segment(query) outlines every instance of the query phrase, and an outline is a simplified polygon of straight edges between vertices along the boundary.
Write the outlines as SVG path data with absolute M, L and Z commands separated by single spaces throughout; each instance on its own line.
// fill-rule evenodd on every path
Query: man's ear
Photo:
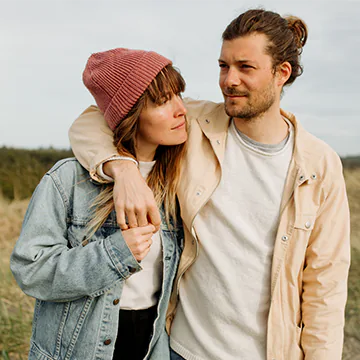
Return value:
M 284 62 L 278 66 L 277 69 L 277 80 L 276 82 L 278 86 L 283 87 L 291 75 L 292 71 L 292 67 L 290 63 L 288 62 Z

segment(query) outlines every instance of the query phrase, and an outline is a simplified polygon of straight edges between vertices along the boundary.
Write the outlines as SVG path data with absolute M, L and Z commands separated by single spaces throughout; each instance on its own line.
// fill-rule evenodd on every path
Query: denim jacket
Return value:
M 124 281 L 133 274 L 141 270 L 141 266 L 136 260 L 129 249 L 117 225 L 115 212 L 111 213 L 101 228 L 90 239 L 86 240 L 86 226 L 91 215 L 90 206 L 102 187 L 90 179 L 87 171 L 74 159 L 64 159 L 56 164 L 43 178 L 34 193 L 26 213 L 21 233 L 11 256 L 11 269 L 19 285 L 25 293 L 36 299 L 30 348 L 29 359 L 48 360 L 101 360 L 112 359 L 118 328 L 119 307 Z M 181 222 L 177 222 L 177 227 L 170 231 L 163 220 L 160 231 L 163 253 L 163 270 L 162 289 L 158 305 L 158 314 L 154 324 L 153 334 L 146 359 L 169 359 L 168 337 L 165 331 L 165 317 L 169 299 L 181 252 L 183 237 Z

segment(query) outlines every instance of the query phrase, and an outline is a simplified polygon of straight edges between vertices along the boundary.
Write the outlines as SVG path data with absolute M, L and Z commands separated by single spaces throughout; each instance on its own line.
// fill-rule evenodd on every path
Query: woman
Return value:
M 154 52 L 119 48 L 91 55 L 83 74 L 84 83 L 93 95 L 109 126 L 114 132 L 114 144 L 139 162 L 140 171 L 155 194 L 162 216 L 160 231 L 156 232 L 153 224 L 121 231 L 117 225 L 112 198 L 112 185 L 102 185 L 89 179 L 88 172 L 74 159 L 66 159 L 59 162 L 44 176 L 34 193 L 25 217 L 21 234 L 11 257 L 11 269 L 18 283 L 25 293 L 36 298 L 31 344 L 29 359 L 164 359 L 169 358 L 168 339 L 164 329 L 166 310 L 181 251 L 183 237 L 181 223 L 177 216 L 176 195 L 180 164 L 187 136 L 185 120 L 185 110 L 179 93 L 184 91 L 185 83 L 182 77 L 171 65 L 171 61 Z

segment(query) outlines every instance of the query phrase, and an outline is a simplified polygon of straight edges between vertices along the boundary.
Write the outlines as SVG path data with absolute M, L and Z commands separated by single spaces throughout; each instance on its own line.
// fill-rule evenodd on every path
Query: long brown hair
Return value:
M 285 85 L 289 85 L 295 81 L 295 79 L 303 73 L 303 68 L 300 62 L 300 57 L 303 48 L 307 40 L 308 34 L 308 30 L 304 21 L 298 17 L 290 16 L 281 17 L 279 14 L 261 9 L 255 9 L 247 11 L 236 18 L 229 24 L 223 33 L 222 37 L 224 41 L 231 40 L 254 33 L 265 34 L 268 39 L 267 53 L 273 58 L 273 70 L 275 71 L 279 65 L 285 62 L 289 62 L 292 67 L 292 72 Z
M 132 157 L 136 159 L 136 137 L 138 126 L 138 120 L 141 112 L 147 105 L 149 101 L 159 105 L 165 100 L 170 100 L 174 95 L 178 95 L 185 90 L 185 82 L 179 71 L 171 65 L 167 65 L 159 73 L 141 96 L 125 118 L 120 123 L 114 131 L 114 144 L 120 154 Z M 154 166 L 148 176 L 147 183 L 153 192 L 156 201 L 159 207 L 163 207 L 166 222 L 169 228 L 172 227 L 170 219 L 176 224 L 177 202 L 176 197 L 176 193 L 179 181 L 181 161 L 183 157 L 186 144 L 182 144 L 170 146 L 164 145 L 159 145 L 156 151 L 154 159 L 156 161 Z M 100 193 L 96 198 L 92 206 L 94 210 L 94 216 L 88 225 L 89 233 L 88 238 L 92 236 L 102 225 L 110 214 L 114 209 L 113 194 L 113 184 L 108 184 L 103 187 Z

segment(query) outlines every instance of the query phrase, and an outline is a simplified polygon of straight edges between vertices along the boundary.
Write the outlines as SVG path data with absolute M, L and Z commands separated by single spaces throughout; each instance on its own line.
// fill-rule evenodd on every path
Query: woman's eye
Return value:
M 167 98 L 162 98 L 161 100 L 160 98 L 158 105 L 163 105 L 167 103 L 169 99 Z

